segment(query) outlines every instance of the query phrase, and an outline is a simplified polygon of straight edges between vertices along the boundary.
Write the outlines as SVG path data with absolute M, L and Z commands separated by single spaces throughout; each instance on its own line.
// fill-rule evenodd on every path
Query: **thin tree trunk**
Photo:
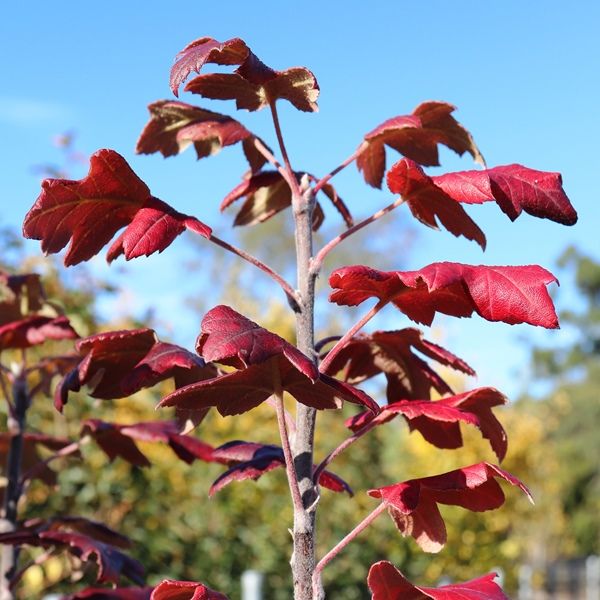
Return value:
M 316 410 L 299 403 L 297 403 L 297 427 L 293 450 L 294 463 L 304 508 L 302 512 L 296 511 L 294 516 L 292 568 L 295 600 L 313 600 L 312 585 L 312 577 L 315 569 L 316 507 L 317 493 L 312 479 L 313 469 L 313 453 Z M 314 297 L 316 276 L 310 272 L 310 261 L 312 257 L 312 213 L 314 205 L 314 197 L 309 189 L 300 197 L 295 197 L 293 203 L 295 223 L 295 235 L 297 262 L 297 281 L 301 304 L 296 315 L 297 347 L 309 357 L 314 358 Z
M 8 430 L 11 435 L 11 439 L 6 468 L 7 485 L 5 489 L 3 513 L 0 523 L 0 532 L 12 531 L 16 528 L 18 516 L 17 510 L 21 491 L 20 481 L 26 414 L 29 405 L 29 401 L 25 377 L 22 373 L 15 377 L 13 388 L 13 396 L 14 416 L 9 417 L 8 424 Z M 0 600 L 13 600 L 14 596 L 10 588 L 10 581 L 16 569 L 18 549 L 13 546 L 3 545 L 0 557 Z

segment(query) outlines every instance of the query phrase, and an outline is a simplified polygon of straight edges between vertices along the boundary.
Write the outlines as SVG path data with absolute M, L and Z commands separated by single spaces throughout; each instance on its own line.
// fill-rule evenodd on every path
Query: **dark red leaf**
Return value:
M 472 391 L 434 401 L 426 400 L 401 400 L 383 407 L 379 415 L 375 416 L 371 413 L 364 412 L 350 419 L 345 424 L 355 432 L 368 424 L 380 425 L 388 422 L 400 413 L 407 421 L 411 430 L 418 430 L 427 441 L 440 448 L 454 449 L 462 446 L 463 442 L 459 425 L 460 421 L 474 425 L 479 428 L 484 438 L 488 439 L 493 450 L 500 461 L 505 457 L 507 449 L 507 438 L 504 429 L 492 412 L 492 407 L 506 404 L 506 397 L 494 388 L 479 388 Z
M 213 458 L 228 464 L 232 467 L 218 477 L 212 485 L 209 492 L 210 497 L 233 481 L 256 480 L 266 473 L 276 468 L 285 467 L 285 460 L 282 448 L 276 446 L 235 440 L 213 450 Z M 352 497 L 353 493 L 348 484 L 336 475 L 328 471 L 323 471 L 318 479 L 321 486 L 336 492 L 348 492 Z
M 113 546 L 102 542 L 85 535 L 68 531 L 46 530 L 38 533 L 27 530 L 18 530 L 0 535 L 0 543 L 14 545 L 27 545 L 37 547 L 49 548 L 53 547 L 67 551 L 76 556 L 85 562 L 94 562 L 98 565 L 97 581 L 117 584 L 121 576 L 126 577 L 135 583 L 139 584 L 143 582 L 144 569 L 139 562 L 129 557 Z
M 168 580 L 164 580 L 159 585 L 154 588 L 150 600 L 229 600 L 225 595 L 209 588 L 203 584 L 196 582 Z
M 508 600 L 499 585 L 494 582 L 496 574 L 492 573 L 483 576 L 466 582 L 442 586 L 438 588 L 430 588 L 412 585 L 389 561 L 380 561 L 371 566 L 368 577 L 368 585 L 372 595 L 372 600 Z
M 371 334 L 359 334 L 354 337 L 341 349 L 327 369 L 327 374 L 336 375 L 350 384 L 356 384 L 384 372 L 388 382 L 387 389 L 387 402 L 394 402 L 402 398 L 408 399 L 413 398 L 418 399 L 429 398 L 433 389 L 440 394 L 453 393 L 450 387 L 414 350 L 438 362 L 468 375 L 475 375 L 473 369 L 465 362 L 440 346 L 423 338 L 423 332 L 415 328 L 407 328 L 395 331 L 376 331 Z
M 125 425 L 110 423 L 96 419 L 90 419 L 83 422 L 81 434 L 91 436 L 112 462 L 117 456 L 122 458 L 133 465 L 142 467 L 149 466 L 150 462 L 133 441 L 161 442 L 169 445 L 179 458 L 190 464 L 197 459 L 213 463 L 212 453 L 213 447 L 195 438 L 185 435 L 180 435 L 176 422 L 147 422 Z
M 222 202 L 220 208 L 223 211 L 241 198 L 245 199 L 234 220 L 234 226 L 253 225 L 264 222 L 291 206 L 292 200 L 292 194 L 289 186 L 278 171 L 261 171 L 246 178 L 227 195 Z M 318 230 L 324 220 L 324 214 L 321 206 L 317 201 L 313 213 L 313 230 Z M 300 179 L 304 173 L 296 173 L 296 177 Z
M 201 324 L 201 332 L 196 345 L 197 352 L 207 360 L 241 368 L 262 363 L 276 356 L 283 356 L 292 365 L 312 381 L 316 381 L 320 375 L 314 363 L 294 346 L 276 334 L 268 331 L 226 305 L 219 305 L 206 313 Z
M 456 505 L 474 511 L 486 511 L 500 507 L 504 502 L 504 493 L 495 478 L 503 479 L 512 485 L 519 487 L 531 500 L 531 496 L 527 488 L 518 479 L 494 465 L 483 462 L 442 474 L 408 481 L 370 490 L 368 495 L 381 499 L 386 506 L 398 528 L 404 536 L 411 535 L 425 552 L 439 552 L 446 542 L 446 531 L 444 522 L 437 504 Z
M 109 251 L 111 261 L 121 252 L 128 258 L 163 250 L 185 227 L 205 236 L 210 236 L 210 229 L 196 219 L 179 213 L 164 203 L 152 197 L 146 184 L 139 179 L 122 156 L 112 150 L 102 149 L 91 155 L 89 175 L 78 181 L 59 179 L 47 179 L 42 182 L 42 191 L 31 210 L 26 215 L 23 230 L 24 237 L 42 240 L 42 250 L 47 253 L 57 253 L 71 241 L 63 262 L 68 266 L 90 259 L 104 247 L 122 227 L 129 226 Z
M 127 587 L 125 588 L 87 588 L 77 593 L 62 596 L 62 600 L 150 600 L 153 587 Z
M 463 236 L 469 240 L 475 240 L 484 250 L 486 246 L 486 239 L 484 234 L 462 207 L 442 190 L 433 184 L 431 178 L 426 175 L 417 163 L 409 159 L 404 158 L 395 164 L 389 171 L 387 175 L 387 183 L 391 193 L 400 194 L 408 205 L 413 215 L 424 224 L 435 229 L 439 229 L 438 222 L 456 236 Z
M 41 344 L 48 340 L 56 340 L 75 339 L 79 337 L 76 331 L 74 330 L 67 317 L 61 316 L 55 318 L 44 316 L 32 316 L 0 326 L 0 351 L 12 348 L 27 348 L 32 346 Z
M 385 302 L 391 302 L 414 321 L 430 325 L 436 312 L 458 317 L 468 317 L 474 312 L 490 321 L 502 321 L 509 324 L 525 323 L 551 328 L 558 328 L 558 321 L 552 301 L 546 289 L 547 284 L 558 281 L 551 273 L 537 265 L 519 266 L 474 266 L 457 263 L 443 262 L 429 265 L 418 271 L 379 271 L 363 266 L 351 266 L 338 269 L 331 274 L 329 282 L 334 291 L 330 297 L 331 301 L 341 305 L 358 305 L 371 296 Z
M 230 117 L 178 101 L 160 100 L 149 105 L 150 119 L 137 142 L 136 153 L 148 154 L 161 152 L 164 157 L 177 155 L 193 144 L 199 159 L 216 154 L 223 148 L 240 142 L 253 171 L 258 171 L 265 163 L 266 159 L 254 146 L 255 136 L 240 123 Z
M 439 166 L 438 144 L 445 145 L 460 155 L 468 151 L 477 163 L 484 164 L 483 158 L 470 133 L 459 124 L 451 114 L 455 110 L 454 106 L 443 102 L 429 101 L 421 104 L 409 115 L 395 117 L 383 123 L 366 135 L 359 149 L 356 162 L 367 183 L 374 187 L 381 188 L 386 164 L 385 146 L 392 148 L 407 157 L 425 166 Z
M 0 270 L 0 326 L 22 319 L 41 310 L 46 302 L 45 294 L 38 274 L 31 273 L 15 275 L 11 275 Z
M 221 43 L 211 38 L 204 37 L 192 42 L 178 54 L 171 72 L 171 89 L 177 97 L 179 87 L 193 71 L 199 73 L 205 64 L 212 63 L 223 65 L 240 65 L 233 73 L 226 74 L 214 73 L 198 76 L 186 85 L 185 90 L 213 99 L 234 99 L 238 109 L 258 110 L 279 99 L 287 100 L 300 110 L 312 112 L 317 110 L 316 100 L 320 91 L 315 77 L 307 68 L 296 67 L 281 71 L 274 70 L 262 63 L 243 41 L 238 38 L 231 39 Z
M 431 184 L 439 189 L 456 201 L 464 203 L 480 203 L 490 201 L 496 201 L 503 212 L 507 214 L 511 220 L 515 220 L 523 210 L 536 217 L 545 218 L 566 225 L 573 225 L 577 220 L 577 214 L 565 193 L 562 186 L 562 179 L 560 173 L 539 171 L 515 164 L 478 171 L 466 171 L 445 174 L 431 178 Z

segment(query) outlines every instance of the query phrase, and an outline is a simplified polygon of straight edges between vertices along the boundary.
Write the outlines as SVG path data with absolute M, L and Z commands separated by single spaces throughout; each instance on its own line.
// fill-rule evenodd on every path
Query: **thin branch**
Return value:
M 358 150 L 357 150 L 345 160 L 337 167 L 318 181 L 314 186 L 313 191 L 315 194 L 325 185 L 337 174 L 348 166 L 356 160 L 358 154 Z
M 285 279 L 257 258 L 247 253 L 241 249 L 219 238 L 212 233 L 208 239 L 213 243 L 238 256 L 259 269 L 271 277 L 274 281 L 280 285 L 286 295 L 293 310 L 297 312 L 299 305 L 299 300 L 296 292 Z
M 357 431 L 350 437 L 345 440 L 337 447 L 325 457 L 315 470 L 314 475 L 314 482 L 317 483 L 321 474 L 331 462 L 350 446 L 364 435 L 374 428 L 378 423 L 371 421 Z
M 319 597 L 321 582 L 321 573 L 327 564 L 332 560 L 351 542 L 365 529 L 387 508 L 383 502 L 375 509 L 348 534 L 331 550 L 321 559 L 317 565 L 313 574 L 313 594 L 315 598 Z
M 318 272 L 322 265 L 324 259 L 328 253 L 332 250 L 340 243 L 347 238 L 390 212 L 405 202 L 402 198 L 398 198 L 397 200 L 345 231 L 340 234 L 324 246 L 320 250 L 311 262 L 311 270 L 314 272 Z
M 275 167 L 286 181 L 291 188 L 293 184 L 291 184 L 289 179 L 289 175 L 286 169 L 281 165 L 277 159 L 269 149 L 259 138 L 255 137 L 253 141 L 255 147 L 271 165 Z
M 269 104 L 271 111 L 274 126 L 277 138 L 284 164 L 289 176 L 289 180 L 288 182 L 291 188 L 293 197 L 298 198 L 302 195 L 299 185 L 291 165 L 284 141 L 276 107 L 276 101 L 272 100 Z
M 388 300 L 379 300 L 379 302 L 375 305 L 350 329 L 344 334 L 327 354 L 319 366 L 319 370 L 325 373 L 336 356 L 346 345 L 354 335 L 363 328 L 366 323 L 370 320 L 387 304 Z
M 286 415 L 281 391 L 275 395 L 278 425 L 285 459 L 285 463 L 288 481 L 289 485 L 295 512 L 304 512 L 302 497 L 300 491 L 291 448 L 286 422 Z

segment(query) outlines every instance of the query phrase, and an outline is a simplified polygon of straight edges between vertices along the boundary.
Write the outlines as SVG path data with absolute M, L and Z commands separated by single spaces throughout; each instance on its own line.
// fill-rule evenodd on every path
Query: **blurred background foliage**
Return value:
M 351 600 L 367 597 L 366 576 L 370 563 L 387 558 L 418 583 L 434 584 L 444 578 L 462 581 L 498 567 L 504 571 L 507 592 L 514 591 L 519 564 L 599 553 L 600 488 L 598 459 L 600 452 L 598 388 L 600 384 L 600 264 L 570 248 L 560 260 L 561 268 L 575 270 L 579 307 L 562 314 L 562 326 L 572 331 L 572 343 L 564 347 L 532 350 L 532 365 L 537 379 L 545 383 L 542 397 L 525 396 L 497 412 L 509 435 L 509 452 L 502 466 L 529 484 L 538 505 L 533 508 L 519 492 L 507 488 L 507 504 L 500 510 L 478 514 L 453 507 L 443 510 L 448 528 L 448 544 L 439 555 L 424 555 L 410 539 L 402 539 L 388 517 L 382 517 L 330 565 L 324 574 L 328 597 Z M 146 565 L 149 584 L 165 578 L 200 580 L 239 599 L 241 572 L 253 568 L 266 574 L 265 599 L 285 600 L 291 597 L 289 564 L 291 509 L 284 469 L 275 470 L 256 482 L 233 483 L 209 500 L 206 493 L 212 481 L 224 470 L 222 466 L 197 462 L 188 467 L 162 444 L 139 444 L 153 463 L 152 468 L 135 468 L 118 459 L 111 464 L 94 445 L 84 447 L 83 460 L 69 459 L 53 466 L 59 473 L 59 485 L 51 490 L 38 481 L 30 486 L 20 512 L 24 518 L 72 513 L 100 520 L 135 540 L 132 554 Z M 463 428 L 465 448 L 453 451 L 435 449 L 398 419 L 368 434 L 339 458 L 331 468 L 351 484 L 356 494 L 353 499 L 323 489 L 319 517 L 319 555 L 333 546 L 377 504 L 364 493 L 372 487 L 444 471 L 495 457 L 475 429 Z M 99 297 L 116 291 L 81 267 L 65 272 L 52 260 L 26 256 L 14 231 L 2 231 L 0 267 L 13 272 L 41 272 L 48 297 L 62 306 L 82 336 L 99 331 L 153 324 L 153 318 L 100 318 L 95 307 Z M 81 420 L 91 418 L 127 423 L 171 417 L 169 411 L 154 412 L 158 399 L 170 390 L 169 383 L 118 402 L 94 401 L 81 394 L 71 399 L 63 416 L 57 414 L 49 398 L 38 398 L 29 415 L 29 430 L 77 438 Z M 248 291 L 242 283 L 255 274 L 224 256 L 204 248 L 202 261 L 214 286 L 200 299 L 188 300 L 200 314 L 217 302 L 227 303 L 290 340 L 294 338 L 292 314 L 277 298 L 265 299 Z M 235 439 L 279 444 L 274 411 L 265 405 L 236 418 L 222 418 L 213 411 L 194 434 L 214 446 Z M 56 557 L 29 570 L 23 583 L 24 598 L 38 597 L 42 589 L 73 591 L 73 580 L 90 578 L 67 559 Z M 261 251 L 274 259 L 279 271 L 290 270 L 288 227 L 283 217 L 242 233 L 242 245 L 259 254 L 263 239 L 276 240 Z M 354 411 L 348 406 L 342 412 L 324 411 L 319 416 L 316 458 L 321 458 L 349 435 L 342 422 Z M 336 264 L 357 262 L 353 249 L 360 248 L 360 261 L 385 269 L 390 252 L 358 242 L 340 247 L 335 256 Z M 337 310 L 321 317 L 322 335 L 340 332 L 350 318 Z M 444 372 L 457 392 L 477 385 Z M 50 354 L 65 350 L 65 345 L 47 344 L 31 353 Z M 408 241 L 412 235 L 403 222 L 394 221 L 382 227 L 402 227 Z M 381 234 L 376 239 L 399 239 Z

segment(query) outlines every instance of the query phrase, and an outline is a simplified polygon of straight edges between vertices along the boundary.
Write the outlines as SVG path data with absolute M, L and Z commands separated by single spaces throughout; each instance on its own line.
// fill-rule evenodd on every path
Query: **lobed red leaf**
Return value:
M 442 586 L 438 588 L 432 588 L 417 586 L 408 581 L 398 569 L 388 561 L 379 561 L 371 566 L 367 580 L 369 588 L 372 594 L 372 600 L 425 600 L 429 599 L 436 600 L 508 600 L 499 585 L 494 582 L 496 574 L 492 573 L 483 576 L 466 582 Z
M 225 595 L 209 588 L 203 584 L 197 582 L 168 580 L 164 580 L 154 588 L 150 600 L 229 600 Z
M 331 274 L 329 282 L 334 291 L 330 296 L 330 301 L 343 305 L 358 305 L 370 297 L 375 297 L 384 302 L 391 302 L 411 319 L 430 326 L 437 311 L 456 317 L 469 317 L 473 312 L 490 321 L 502 321 L 509 324 L 527 323 L 548 328 L 558 328 L 558 319 L 546 286 L 557 280 L 551 273 L 537 265 L 519 266 L 474 266 L 457 263 L 443 262 L 429 265 L 418 271 L 380 271 L 364 266 L 353 266 L 337 269 Z
M 402 535 L 413 537 L 419 546 L 426 552 L 440 552 L 446 541 L 446 528 L 437 504 L 455 505 L 474 511 L 486 511 L 500 507 L 504 502 L 505 497 L 500 486 L 495 479 L 500 478 L 519 488 L 531 499 L 531 495 L 525 485 L 516 478 L 498 467 L 489 463 L 483 462 L 442 474 L 403 482 L 371 490 L 367 493 L 372 497 L 379 498 L 385 503 L 391 516 Z
M 14 321 L 0 326 L 0 351 L 13 348 L 27 348 L 41 344 L 48 340 L 56 340 L 75 339 L 79 336 L 70 323 L 69 319 L 63 315 L 56 318 L 38 315 L 25 318 L 18 321 Z

